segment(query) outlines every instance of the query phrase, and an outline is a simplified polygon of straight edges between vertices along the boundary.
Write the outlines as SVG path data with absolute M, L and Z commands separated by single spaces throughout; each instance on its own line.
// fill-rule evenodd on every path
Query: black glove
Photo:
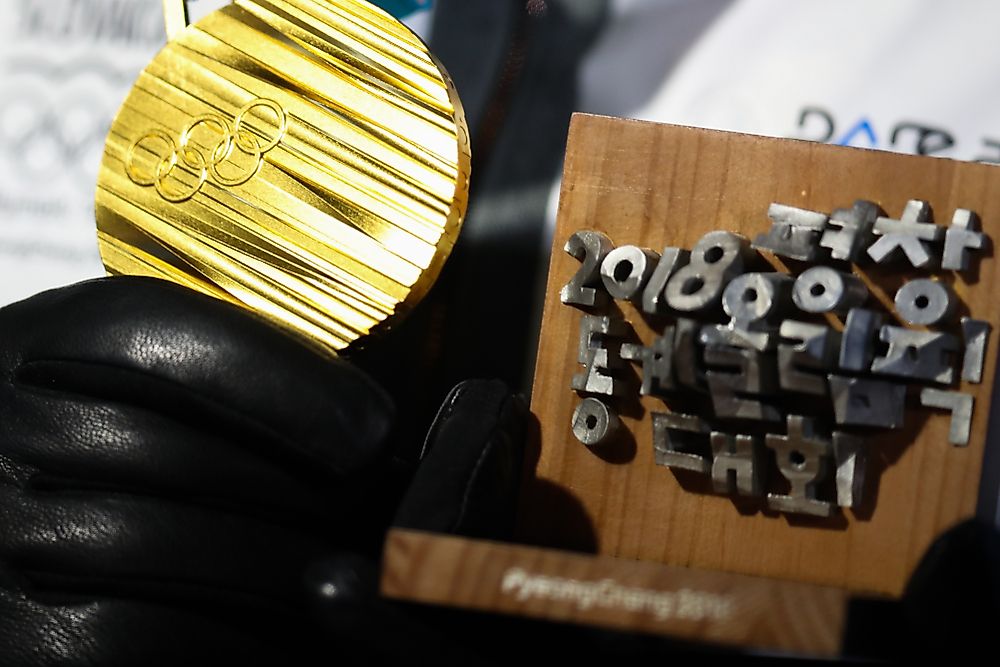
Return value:
M 0 311 L 0 665 L 82 664 L 293 663 L 322 652 L 324 663 L 374 650 L 390 655 L 406 650 L 392 633 L 403 624 L 373 591 L 381 540 L 405 489 L 389 444 L 393 403 L 364 373 L 346 361 L 327 361 L 272 326 L 237 308 L 163 281 L 113 277 L 46 292 Z M 467 383 L 451 394 L 428 440 L 426 459 L 400 511 L 401 522 L 410 527 L 497 537 L 511 520 L 526 409 L 498 383 Z
M 981 656 L 995 652 L 994 630 L 1000 622 L 1000 532 L 991 524 L 972 518 L 940 534 L 928 549 L 908 582 L 901 599 L 854 597 L 848 611 L 844 646 L 845 654 L 870 660 L 878 659 L 901 664 L 917 664 L 931 660 L 945 664 L 981 661 Z

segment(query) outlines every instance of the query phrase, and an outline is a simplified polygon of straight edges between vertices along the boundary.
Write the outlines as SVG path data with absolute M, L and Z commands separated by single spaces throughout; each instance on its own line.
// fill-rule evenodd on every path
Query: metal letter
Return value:
M 577 305 L 589 307 L 603 307 L 607 302 L 607 294 L 593 288 L 601 283 L 600 268 L 608 253 L 615 247 L 608 237 L 599 232 L 584 230 L 574 233 L 568 240 L 564 248 L 566 252 L 583 264 L 570 281 L 561 289 L 560 298 L 562 303 L 568 305 Z
M 749 435 L 732 435 L 712 431 L 710 439 L 713 456 L 712 470 L 713 486 L 716 493 L 731 495 L 758 496 L 762 494 L 764 467 L 764 451 L 759 439 Z
M 767 447 L 774 450 L 778 467 L 791 484 L 790 495 L 784 495 L 769 493 L 767 497 L 769 508 L 779 511 L 806 514 L 827 518 L 833 514 L 833 504 L 816 499 L 816 484 L 825 478 L 832 452 L 830 441 L 816 437 L 813 428 L 813 420 L 799 415 L 789 415 L 787 419 L 787 435 L 767 434 L 766 439 Z
M 702 330 L 701 342 L 706 344 L 727 345 L 751 348 L 762 352 L 774 347 L 771 334 L 776 328 L 770 321 L 772 317 L 783 314 L 789 302 L 789 290 L 791 279 L 784 273 L 747 273 L 734 278 L 725 289 L 722 300 L 724 311 L 732 318 L 727 325 L 709 325 Z
M 710 371 L 706 373 L 715 415 L 719 417 L 745 419 L 761 421 L 781 421 L 782 415 L 773 407 L 751 397 L 774 393 L 776 386 L 773 357 L 766 357 L 757 350 L 728 346 L 708 345 L 705 350 L 705 360 L 706 364 L 738 369 L 736 373 Z
M 707 475 L 711 471 L 710 448 L 708 441 L 710 428 L 697 416 L 672 413 L 657 413 L 652 413 L 653 425 L 654 456 L 656 465 L 689 470 Z
M 965 346 L 961 376 L 962 380 L 973 383 L 981 383 L 986 352 L 991 326 L 988 322 L 967 317 L 962 317 L 961 322 L 963 333 L 963 338 Z
M 840 272 L 825 266 L 817 266 L 809 269 L 798 276 L 793 287 L 792 296 L 795 305 L 803 311 L 813 313 L 835 312 L 839 314 L 847 312 L 851 308 L 862 305 L 868 298 L 869 292 L 863 281 L 851 274 Z
M 820 245 L 830 249 L 832 258 L 857 263 L 863 253 L 863 249 L 870 237 L 872 227 L 880 212 L 879 207 L 870 201 L 856 200 L 851 209 L 838 209 L 833 212 L 828 222 L 829 228 L 824 231 Z
M 954 214 L 952 222 L 946 231 L 942 267 L 944 269 L 960 271 L 966 271 L 969 266 L 969 250 L 980 250 L 984 248 L 985 242 L 985 236 L 980 231 L 979 218 L 975 212 L 965 209 L 957 209 Z
M 885 356 L 875 358 L 872 362 L 871 369 L 873 373 L 932 381 L 949 385 L 953 380 L 955 370 L 952 363 L 952 357 L 958 352 L 959 344 L 955 336 L 939 332 L 923 332 L 884 324 L 880 331 L 880 339 L 889 345 Z
M 689 263 L 680 269 L 669 279 L 665 292 L 667 303 L 672 309 L 683 312 L 700 311 L 708 308 L 716 304 L 729 280 L 742 272 L 750 251 L 746 238 L 730 232 L 714 231 L 703 236 L 692 249 Z
M 970 394 L 954 391 L 947 391 L 931 388 L 925 388 L 921 390 L 920 399 L 921 405 L 948 410 L 952 413 L 949 430 L 949 442 L 955 446 L 968 446 L 971 430 L 971 422 L 974 405 L 974 398 Z
M 864 441 L 859 438 L 840 432 L 833 432 L 833 439 L 834 456 L 836 464 L 836 478 L 837 504 L 842 507 L 851 508 L 858 508 L 862 502 L 865 482 L 865 473 L 867 465 L 867 451 Z
M 903 284 L 897 291 L 894 300 L 896 311 L 902 319 L 911 324 L 918 325 L 935 325 L 951 316 L 955 310 L 956 298 L 950 287 L 940 282 L 929 279 L 922 278 L 912 280 Z
M 674 325 L 674 370 L 676 378 L 680 384 L 700 392 L 706 391 L 707 381 L 701 363 L 702 354 L 699 342 L 702 325 L 697 321 L 685 318 L 678 318 Z
M 625 336 L 627 326 L 623 320 L 606 316 L 595 316 L 585 315 L 581 318 L 578 355 L 579 363 L 585 367 L 584 371 L 573 376 L 571 388 L 579 392 L 609 395 L 620 395 L 623 391 L 623 383 L 608 373 L 623 366 L 618 350 L 604 347 L 604 338 Z
M 882 326 L 883 318 L 881 314 L 873 311 L 860 308 L 854 308 L 849 311 L 841 339 L 841 346 L 839 358 L 839 367 L 845 370 L 864 372 L 869 370 L 875 351 L 874 346 L 876 334 Z
M 640 362 L 642 366 L 642 378 L 641 395 L 659 395 L 677 389 L 673 375 L 674 334 L 674 326 L 666 326 L 662 336 L 657 336 L 650 347 L 632 344 L 623 344 L 621 350 L 621 358 Z
M 601 265 L 600 273 L 602 281 L 606 290 L 614 299 L 625 300 L 634 300 L 638 299 L 642 289 L 649 280 L 659 259 L 659 255 L 654 251 L 647 249 L 642 249 L 632 245 L 617 247 L 607 255 Z
M 901 428 L 904 423 L 904 404 L 906 392 L 905 385 L 867 378 L 844 377 L 831 374 L 828 379 L 837 424 L 867 426 L 896 429 Z
M 931 259 L 925 242 L 937 241 L 943 236 L 944 229 L 930 221 L 930 208 L 926 201 L 910 200 L 906 205 L 903 215 L 897 220 L 886 217 L 878 217 L 873 228 L 874 233 L 881 237 L 867 249 L 868 255 L 878 263 L 885 263 L 900 251 L 904 254 L 913 267 L 920 268 L 930 265 Z
M 780 327 L 780 335 L 783 339 L 796 341 L 795 344 L 781 343 L 778 347 L 778 379 L 782 390 L 818 395 L 827 395 L 826 373 L 834 368 L 840 343 L 840 334 L 829 327 L 791 320 L 785 320 Z M 804 372 L 799 369 L 811 369 L 825 372 L 823 374 Z
M 660 314 L 666 309 L 665 296 L 664 292 L 669 279 L 677 269 L 689 262 L 690 254 L 688 250 L 672 247 L 665 247 L 657 264 L 643 292 L 642 301 L 642 308 L 645 313 L 652 315 Z
M 818 253 L 818 243 L 823 232 L 828 218 L 826 214 L 798 208 L 773 202 L 768 209 L 768 216 L 772 221 L 772 226 L 767 234 L 758 235 L 752 244 L 752 248 L 767 250 L 777 255 L 803 261 L 816 261 Z
M 606 405 L 601 401 L 595 398 L 587 397 L 581 402 L 574 411 L 572 419 L 572 429 L 575 437 L 583 444 L 592 447 L 599 445 L 607 441 L 620 428 L 620 421 L 617 415 Z

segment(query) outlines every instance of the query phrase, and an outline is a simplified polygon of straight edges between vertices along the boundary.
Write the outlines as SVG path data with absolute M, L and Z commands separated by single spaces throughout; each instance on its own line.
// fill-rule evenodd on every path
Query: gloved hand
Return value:
M 49 291 L 0 310 L 0 665 L 249 663 L 298 664 L 321 649 L 326 663 L 360 653 L 405 651 L 404 622 L 374 590 L 381 539 L 407 485 L 391 457 L 392 402 L 362 371 L 345 361 L 323 359 L 287 335 L 242 310 L 166 282 L 141 278 L 110 278 Z M 462 384 L 449 398 L 427 440 L 424 461 L 398 513 L 407 527 L 498 537 L 511 520 L 526 408 L 496 382 Z

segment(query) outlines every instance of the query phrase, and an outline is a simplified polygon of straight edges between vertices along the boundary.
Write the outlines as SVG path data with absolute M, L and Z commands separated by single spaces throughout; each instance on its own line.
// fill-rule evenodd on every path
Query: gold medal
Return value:
M 117 115 L 107 140 L 95 197 L 100 254 L 109 273 L 160 277 L 245 306 L 334 353 L 405 311 L 427 292 L 452 248 L 466 208 L 471 154 L 463 111 L 452 82 L 421 41 L 398 21 L 363 0 L 238 0 L 188 26 L 183 0 L 165 0 L 169 42 L 143 71 Z

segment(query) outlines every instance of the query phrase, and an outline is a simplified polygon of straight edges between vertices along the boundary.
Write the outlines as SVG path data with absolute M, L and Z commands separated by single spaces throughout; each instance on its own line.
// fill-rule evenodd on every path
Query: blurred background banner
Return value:
M 373 0 L 373 3 L 379 6 L 394 16 L 401 19 L 407 19 L 412 16 L 419 13 L 428 11 L 432 8 L 433 0 Z
M 104 274 L 95 243 L 93 201 L 97 172 L 110 121 L 141 68 L 165 42 L 160 0 L 1 0 L 0 5 L 0 305 L 22 298 L 46 288 Z

